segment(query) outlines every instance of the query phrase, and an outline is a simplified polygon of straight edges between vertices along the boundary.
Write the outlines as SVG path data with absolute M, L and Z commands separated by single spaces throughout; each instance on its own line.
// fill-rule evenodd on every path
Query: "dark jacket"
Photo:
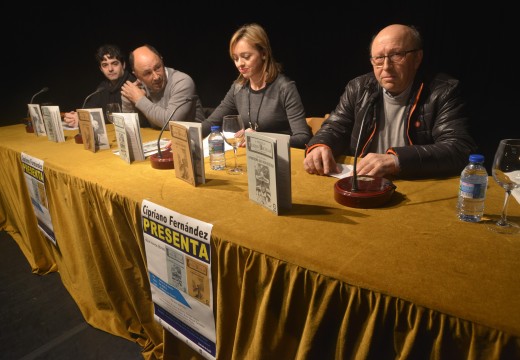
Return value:
M 85 104 L 85 108 L 103 108 L 103 114 L 106 114 L 106 105 L 109 103 L 122 103 L 121 98 L 121 88 L 124 83 L 128 80 L 132 82 L 136 82 L 136 77 L 132 74 L 125 70 L 123 76 L 119 78 L 117 84 L 114 85 L 107 79 L 104 80 L 98 85 L 97 90 L 101 90 L 99 92 L 94 94 L 87 100 Z M 105 123 L 109 120 L 105 119 Z
M 405 114 L 407 125 L 408 146 L 389 148 L 387 152 L 398 156 L 400 167 L 399 178 L 420 178 L 452 176 L 459 175 L 467 163 L 469 154 L 476 150 L 476 145 L 469 133 L 469 121 L 466 111 L 466 106 L 461 97 L 459 81 L 441 73 L 427 81 L 418 74 L 414 80 Z M 360 156 L 366 155 L 366 150 L 370 144 L 375 133 L 379 108 L 382 104 L 382 90 L 373 73 L 369 73 L 350 80 L 336 108 L 308 144 L 308 148 L 317 144 L 325 144 L 331 148 L 334 156 L 343 155 L 354 156 L 363 118 L 367 112 L 358 152 Z M 368 106 L 369 101 L 374 104 Z

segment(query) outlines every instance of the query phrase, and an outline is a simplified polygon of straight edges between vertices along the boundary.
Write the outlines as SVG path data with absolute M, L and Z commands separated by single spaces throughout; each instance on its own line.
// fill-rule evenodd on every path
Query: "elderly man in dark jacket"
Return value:
M 386 176 L 390 175 L 402 178 L 415 178 L 453 176 L 459 174 L 467 163 L 469 154 L 476 150 L 476 146 L 469 132 L 465 104 L 461 96 L 459 82 L 445 74 L 438 74 L 429 79 L 417 73 L 423 56 L 421 35 L 413 26 L 394 24 L 383 29 L 372 39 L 370 60 L 373 66 L 373 72 L 357 77 L 349 82 L 336 108 L 308 144 L 304 161 L 304 168 L 308 173 L 324 175 L 339 171 L 334 156 L 359 154 L 357 169 L 358 175 Z

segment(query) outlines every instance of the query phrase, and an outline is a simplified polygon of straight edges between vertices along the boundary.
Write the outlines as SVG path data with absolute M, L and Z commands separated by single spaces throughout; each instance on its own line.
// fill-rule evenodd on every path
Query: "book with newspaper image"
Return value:
M 119 146 L 119 155 L 125 162 L 130 163 L 137 161 L 141 161 L 145 160 L 145 156 L 142 141 L 139 122 L 139 118 L 137 113 L 112 113 L 111 115 L 116 135 L 116 140 Z
M 82 135 L 85 149 L 95 152 L 104 149 L 110 149 L 103 112 L 102 108 L 94 108 L 90 109 L 77 109 L 80 131 Z
M 246 132 L 246 153 L 248 173 L 248 185 L 249 199 L 255 202 L 278 215 L 282 209 L 286 210 L 292 208 L 291 177 L 291 167 L 290 156 L 289 135 L 273 133 L 259 132 Z

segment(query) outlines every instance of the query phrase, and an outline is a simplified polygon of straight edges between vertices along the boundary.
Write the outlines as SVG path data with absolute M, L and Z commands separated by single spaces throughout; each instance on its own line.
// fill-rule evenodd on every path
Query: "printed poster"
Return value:
M 38 227 L 42 232 L 55 246 L 57 245 L 49 210 L 45 187 L 45 181 L 43 167 L 44 161 L 26 154 L 22 152 L 21 157 L 22 166 L 30 198 L 37 220 Z
M 210 238 L 213 225 L 181 214 L 143 199 L 142 208 L 142 218 L 143 234 L 151 288 L 155 320 L 174 335 L 182 340 L 194 349 L 202 356 L 208 359 L 216 359 L 216 338 L 215 321 L 213 313 L 213 295 L 211 269 L 211 253 Z

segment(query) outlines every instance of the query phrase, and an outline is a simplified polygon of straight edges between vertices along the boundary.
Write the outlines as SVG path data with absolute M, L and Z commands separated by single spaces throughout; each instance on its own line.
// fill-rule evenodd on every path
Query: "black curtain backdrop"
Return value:
M 228 54 L 228 42 L 233 32 L 243 23 L 258 22 L 267 30 L 276 59 L 283 64 L 285 73 L 296 82 L 308 116 L 322 116 L 334 109 L 348 80 L 372 69 L 368 59 L 368 47 L 371 37 L 381 28 L 392 23 L 414 24 L 424 36 L 425 67 L 449 73 L 462 81 L 472 118 L 472 131 L 489 168 L 499 139 L 509 137 L 520 137 L 519 122 L 512 110 L 513 101 L 517 102 L 519 92 L 516 80 L 515 43 L 519 34 L 512 10 L 493 2 L 485 8 L 476 8 L 473 2 L 465 6 L 446 1 L 394 2 L 332 5 L 319 2 L 311 5 L 257 2 L 252 3 L 234 2 L 223 4 L 198 2 L 180 6 L 174 2 L 145 3 L 131 9 L 124 3 L 94 3 L 88 6 L 74 5 L 75 9 L 43 5 L 10 5 L 2 10 L 5 19 L 0 26 L 3 40 L 3 74 L 0 115 L 0 125 L 19 123 L 27 113 L 27 104 L 34 93 L 47 86 L 51 89 L 34 100 L 38 103 L 49 102 L 60 106 L 60 111 L 69 111 L 81 106 L 85 97 L 92 92 L 103 78 L 94 57 L 95 50 L 103 43 L 118 44 L 126 53 L 146 42 L 154 46 L 162 53 L 166 65 L 188 73 L 195 80 L 201 100 L 206 107 L 217 107 L 238 73 Z

